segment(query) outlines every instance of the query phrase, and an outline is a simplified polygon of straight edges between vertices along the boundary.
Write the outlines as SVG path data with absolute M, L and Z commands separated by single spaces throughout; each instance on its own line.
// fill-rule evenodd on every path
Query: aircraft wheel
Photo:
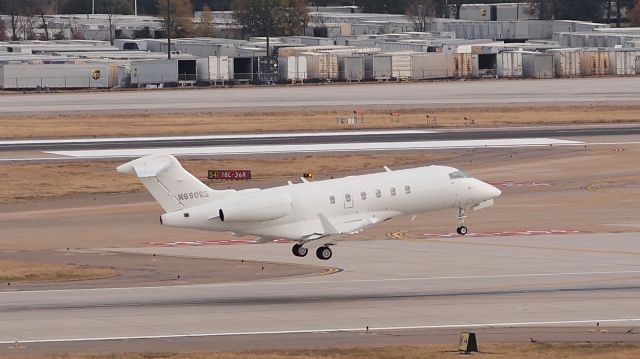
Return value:
M 465 235 L 469 232 L 468 231 L 467 227 L 463 226 L 461 226 L 457 228 L 457 233 L 461 235 Z
M 317 257 L 322 260 L 327 260 L 331 258 L 332 256 L 332 250 L 327 246 L 322 246 L 317 249 L 316 252 Z
M 302 257 L 306 256 L 308 252 L 308 249 L 304 247 L 300 244 L 295 244 L 292 249 L 292 251 L 295 256 Z

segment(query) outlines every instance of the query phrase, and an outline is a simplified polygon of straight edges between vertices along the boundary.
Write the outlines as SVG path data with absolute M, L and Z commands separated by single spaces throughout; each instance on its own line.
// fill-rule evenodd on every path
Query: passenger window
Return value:
M 335 204 L 336 200 L 335 201 L 335 196 L 331 195 L 329 198 L 330 202 L 330 204 Z
M 352 200 L 351 195 L 349 194 L 345 194 L 345 201 L 347 202 L 351 202 Z
M 376 197 L 379 198 L 381 197 L 381 191 L 380 189 L 376 189 L 375 192 Z
M 395 196 L 396 195 L 396 191 L 395 187 L 391 187 L 390 190 L 391 196 Z
M 410 194 L 411 193 L 411 189 L 409 185 L 406 185 L 405 188 L 405 192 L 406 194 Z
M 361 194 L 361 198 L 362 200 L 366 200 L 366 198 L 367 196 L 365 191 L 362 191 Z

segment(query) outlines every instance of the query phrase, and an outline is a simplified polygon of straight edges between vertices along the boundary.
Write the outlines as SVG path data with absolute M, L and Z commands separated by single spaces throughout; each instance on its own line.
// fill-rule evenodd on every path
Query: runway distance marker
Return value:
M 48 343 L 71 342 L 103 341 L 153 339 L 189 338 L 202 337 L 245 336 L 266 335 L 307 334 L 315 334 L 345 332 L 365 332 L 364 328 L 360 327 L 358 328 L 339 328 L 307 329 L 276 331 L 221 332 L 213 333 L 171 334 L 163 335 L 96 337 L 72 338 L 34 339 L 29 339 L 21 340 L 20 343 Z M 543 326 L 582 325 L 586 325 L 622 323 L 629 323 L 640 322 L 640 318 L 621 318 L 617 319 L 596 319 L 574 320 L 543 321 L 521 322 L 483 323 L 461 323 L 437 325 L 401 326 L 377 327 L 369 327 L 369 332 L 380 331 L 417 330 L 442 329 L 481 328 L 497 328 Z M 12 344 L 16 341 L 0 341 L 0 344 Z

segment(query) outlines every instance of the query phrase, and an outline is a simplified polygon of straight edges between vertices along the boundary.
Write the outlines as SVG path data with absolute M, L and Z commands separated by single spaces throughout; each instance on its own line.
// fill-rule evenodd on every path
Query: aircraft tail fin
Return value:
M 130 161 L 117 167 L 118 172 L 127 174 L 136 175 L 150 193 L 166 212 L 174 211 L 199 205 L 226 196 L 236 191 L 232 190 L 217 191 L 210 188 L 184 169 L 174 156 L 166 154 L 160 155 L 150 155 Z

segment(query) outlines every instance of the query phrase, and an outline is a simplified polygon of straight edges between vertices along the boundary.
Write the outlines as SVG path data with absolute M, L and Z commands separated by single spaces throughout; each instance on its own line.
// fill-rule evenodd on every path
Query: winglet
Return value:
M 318 216 L 320 220 L 323 229 L 324 235 L 339 234 L 341 233 L 336 229 L 334 225 L 330 223 L 330 221 L 321 213 L 319 213 Z
M 388 172 L 392 172 L 392 171 L 389 167 L 385 166 L 384 167 L 385 171 Z

